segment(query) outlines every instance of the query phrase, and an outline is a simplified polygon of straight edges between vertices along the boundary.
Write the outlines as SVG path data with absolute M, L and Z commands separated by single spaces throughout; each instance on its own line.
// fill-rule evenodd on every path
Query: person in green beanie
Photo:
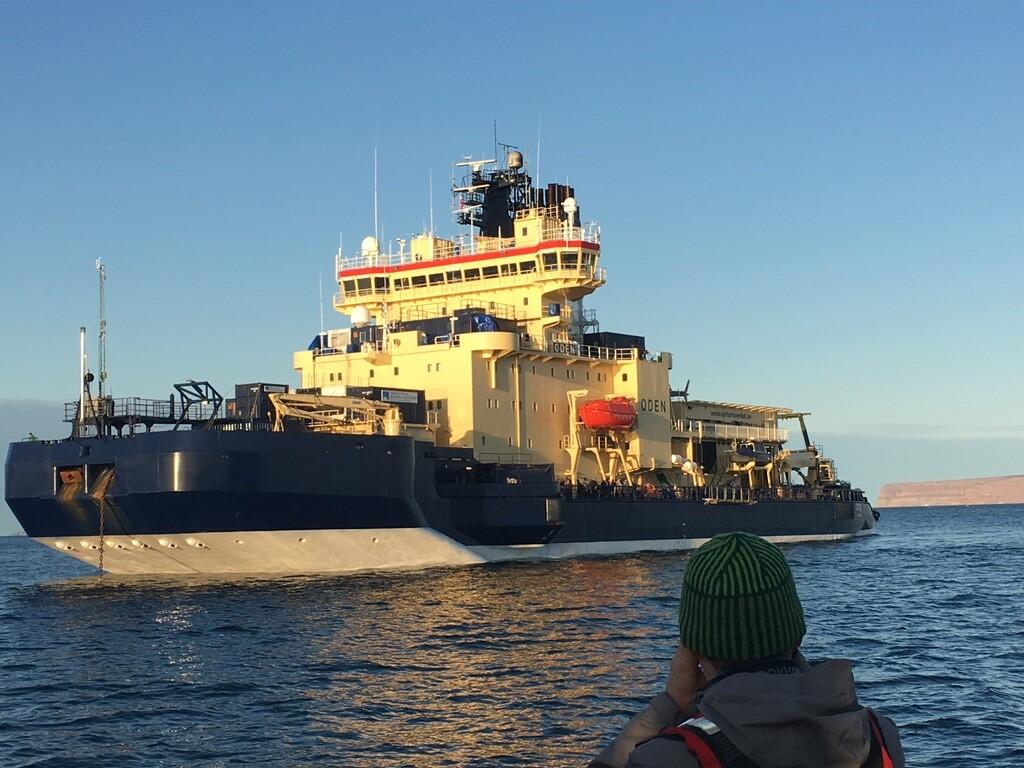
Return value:
M 679 612 L 680 643 L 672 661 L 665 692 L 656 696 L 590 764 L 589 768 L 705 768 L 710 766 L 759 768 L 904 768 L 905 762 L 898 731 L 892 721 L 858 704 L 850 662 L 835 659 L 811 665 L 798 651 L 806 631 L 804 616 L 791 571 L 780 549 L 766 540 L 746 532 L 716 535 L 693 553 L 685 570 Z

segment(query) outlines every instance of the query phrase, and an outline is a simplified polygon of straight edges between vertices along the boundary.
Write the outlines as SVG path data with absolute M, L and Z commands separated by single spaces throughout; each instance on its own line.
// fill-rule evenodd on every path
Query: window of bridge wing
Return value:
M 429 276 L 429 284 L 433 286 L 435 285 L 444 284 L 444 277 L 443 273 L 435 273 L 430 275 Z
M 523 274 L 532 273 L 536 271 L 537 266 L 535 261 L 531 260 L 532 261 L 521 261 L 519 264 L 519 271 Z
M 543 258 L 544 271 L 554 271 L 558 269 L 558 254 L 553 252 L 543 253 L 542 260 Z
M 462 282 L 462 274 L 461 270 L 455 270 L 446 272 L 446 277 L 449 284 Z
M 411 283 L 413 288 L 425 287 L 427 283 L 427 279 L 426 275 L 414 275 L 411 279 Z
M 562 265 L 562 269 L 575 271 L 578 267 L 578 252 L 563 251 L 561 254 Z
M 366 278 L 359 278 L 357 281 L 358 295 L 369 295 L 371 286 L 371 281 L 368 277 Z
M 374 291 L 377 293 L 386 293 L 388 290 L 388 278 L 384 277 L 375 277 L 374 280 Z
M 343 283 L 343 288 L 345 296 L 352 296 L 356 295 L 356 285 L 354 280 L 344 280 Z
M 464 273 L 465 279 L 467 281 L 474 281 L 480 279 L 480 272 L 479 268 L 473 268 L 471 269 L 466 269 Z
M 482 273 L 484 278 L 493 278 L 498 276 L 498 268 L 495 264 L 491 266 L 484 266 L 482 269 Z
M 504 276 L 516 275 L 518 271 L 518 266 L 514 263 L 510 264 L 501 264 L 501 275 Z

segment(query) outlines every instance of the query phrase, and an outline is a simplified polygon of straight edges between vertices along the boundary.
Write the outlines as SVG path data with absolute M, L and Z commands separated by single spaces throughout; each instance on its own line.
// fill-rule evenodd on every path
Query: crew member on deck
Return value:
M 810 665 L 798 651 L 807 628 L 793 578 L 782 552 L 766 540 L 744 532 L 717 535 L 694 553 L 686 567 L 679 613 L 680 643 L 671 664 L 666 691 L 656 696 L 590 764 L 590 768 L 759 768 L 903 768 L 905 764 L 900 738 L 892 721 L 858 704 L 850 662 L 836 659 Z

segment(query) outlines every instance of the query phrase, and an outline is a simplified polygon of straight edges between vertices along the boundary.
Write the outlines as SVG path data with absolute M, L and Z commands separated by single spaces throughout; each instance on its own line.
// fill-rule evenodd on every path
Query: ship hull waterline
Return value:
M 690 502 L 617 503 L 596 501 L 566 503 L 562 528 L 550 542 L 535 544 L 483 544 L 470 541 L 460 542 L 427 525 L 412 527 L 211 531 L 103 535 L 76 535 L 33 537 L 36 541 L 97 568 L 102 550 L 104 570 L 116 574 L 306 574 L 415 569 L 519 560 L 542 560 L 695 549 L 715 534 L 726 530 L 748 530 L 778 544 L 840 541 L 877 533 L 873 514 L 867 504 L 853 504 L 844 512 L 837 502 L 787 504 L 779 502 L 744 505 L 706 505 Z M 628 508 L 631 523 L 629 530 L 602 523 L 602 518 L 621 519 Z

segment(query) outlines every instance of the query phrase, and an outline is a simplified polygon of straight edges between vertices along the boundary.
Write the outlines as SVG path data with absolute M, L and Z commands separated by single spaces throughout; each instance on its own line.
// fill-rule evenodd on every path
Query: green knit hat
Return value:
M 746 533 L 728 533 L 715 536 L 695 551 L 685 569 L 679 613 L 680 636 L 682 644 L 697 654 L 716 660 L 733 661 L 750 661 L 770 658 L 786 653 L 799 645 L 806 631 L 802 608 L 791 572 L 781 550 L 758 536 Z

